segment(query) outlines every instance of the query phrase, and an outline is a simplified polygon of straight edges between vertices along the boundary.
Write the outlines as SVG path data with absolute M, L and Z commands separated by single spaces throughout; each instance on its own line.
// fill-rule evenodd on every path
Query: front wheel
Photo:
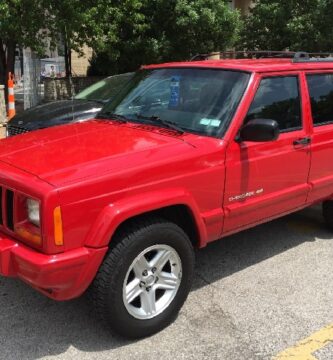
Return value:
M 101 318 L 117 333 L 125 337 L 134 338 L 148 336 L 161 330 L 174 320 L 187 297 L 191 287 L 194 267 L 194 254 L 192 245 L 187 236 L 181 228 L 174 224 L 161 219 L 153 219 L 137 222 L 116 237 L 117 244 L 107 255 L 92 285 L 92 293 L 95 306 Z

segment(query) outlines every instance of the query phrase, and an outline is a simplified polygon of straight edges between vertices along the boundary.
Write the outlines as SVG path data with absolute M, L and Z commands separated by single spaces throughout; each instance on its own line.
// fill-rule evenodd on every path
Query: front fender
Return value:
M 131 197 L 127 197 L 115 203 L 110 204 L 103 209 L 97 218 L 88 234 L 85 244 L 87 246 L 97 248 L 107 246 L 110 242 L 113 235 L 121 223 L 135 216 L 140 215 L 155 210 L 174 205 L 183 205 L 187 206 L 193 216 L 197 229 L 199 237 L 199 247 L 205 246 L 207 242 L 207 234 L 206 227 L 197 205 L 192 196 L 185 189 L 170 189 L 168 190 L 148 192 L 137 195 Z

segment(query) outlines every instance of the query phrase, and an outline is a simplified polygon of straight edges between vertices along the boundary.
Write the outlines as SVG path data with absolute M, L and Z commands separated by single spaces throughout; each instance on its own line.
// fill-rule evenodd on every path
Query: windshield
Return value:
M 119 90 L 133 75 L 133 73 L 125 73 L 127 74 L 122 74 L 109 77 L 102 80 L 92 85 L 80 92 L 75 96 L 75 99 L 84 100 L 92 100 L 103 101 L 107 102 L 108 101 L 117 94 Z
M 199 68 L 169 68 L 165 69 L 141 70 L 127 83 L 113 100 L 105 105 L 100 115 L 116 114 L 130 120 L 144 122 L 151 121 L 162 126 L 168 122 L 185 131 L 211 136 L 218 136 L 225 131 L 235 112 L 250 78 L 250 74 L 237 71 L 218 70 Z

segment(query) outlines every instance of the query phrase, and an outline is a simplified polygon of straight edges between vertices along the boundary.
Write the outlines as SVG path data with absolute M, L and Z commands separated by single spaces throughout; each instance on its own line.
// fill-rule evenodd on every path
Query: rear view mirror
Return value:
M 237 140 L 240 141 L 265 142 L 268 141 L 273 141 L 277 139 L 279 135 L 279 127 L 278 123 L 274 120 L 266 119 L 254 119 L 256 120 L 251 120 L 247 123 L 241 128 L 239 136 Z

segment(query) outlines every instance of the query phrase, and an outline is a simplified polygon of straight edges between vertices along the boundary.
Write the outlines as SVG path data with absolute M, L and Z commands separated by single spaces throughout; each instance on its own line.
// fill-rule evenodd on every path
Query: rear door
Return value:
M 224 233 L 232 232 L 241 228 L 267 220 L 276 216 L 304 206 L 309 190 L 309 186 L 307 182 L 310 164 L 310 154 L 309 131 L 306 120 L 302 111 L 303 96 L 302 91 L 302 78 L 300 73 L 267 74 L 257 77 L 253 92 L 253 99 L 242 124 L 253 119 L 272 119 L 278 122 L 281 133 L 277 141 L 261 142 L 263 143 L 232 141 L 228 148 L 226 158 L 226 180 L 224 200 L 225 216 Z
M 310 97 L 311 108 L 310 110 L 313 126 L 312 142 L 311 146 L 312 150 L 312 159 L 309 180 L 312 186 L 308 201 L 311 202 L 332 196 L 333 192 L 333 72 L 323 71 L 315 71 L 306 73 L 307 84 Z

